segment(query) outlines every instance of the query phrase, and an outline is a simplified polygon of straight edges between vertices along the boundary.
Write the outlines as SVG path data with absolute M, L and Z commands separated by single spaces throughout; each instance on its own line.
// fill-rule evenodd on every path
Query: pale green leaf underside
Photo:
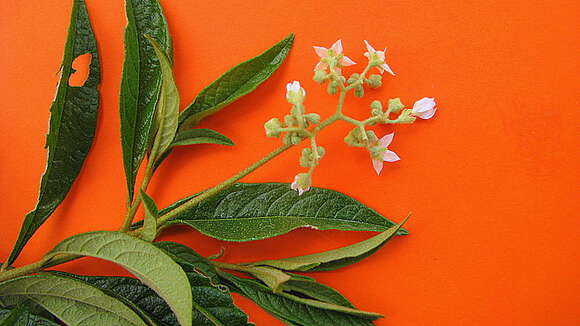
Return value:
M 0 283 L 0 303 L 7 305 L 17 304 L 29 299 L 40 305 L 65 323 L 70 326 L 116 325 L 125 326 L 147 326 L 136 313 L 119 301 L 96 288 L 79 281 L 55 275 L 45 274 L 41 275 L 25 276 Z
M 228 104 L 249 93 L 255 89 L 275 72 L 283 62 L 292 46 L 295 35 L 291 34 L 268 50 L 257 56 L 234 67 L 225 73 L 200 92 L 194 100 L 180 115 L 180 130 L 186 129 L 195 125 L 202 119 L 216 112 Z
M 192 318 L 192 301 L 191 290 L 187 276 L 180 266 L 161 250 L 150 243 L 119 232 L 105 231 L 98 231 L 81 234 L 65 239 L 54 248 L 48 255 L 63 254 L 71 254 L 94 257 L 114 262 L 124 267 L 136 276 L 144 283 L 150 287 L 164 299 L 174 312 L 182 325 L 190 325 Z
M 218 132 L 214 131 L 210 129 L 192 129 L 178 132 L 176 136 L 171 145 L 172 147 L 179 146 L 191 145 L 196 144 L 216 144 L 223 145 L 232 146 L 235 144 L 229 138 Z
M 209 236 L 228 241 L 246 241 L 262 239 L 276 236 L 301 227 L 310 227 L 322 230 L 332 229 L 354 231 L 385 231 L 395 224 L 368 207 L 353 199 L 336 191 L 320 188 L 314 188 L 300 196 L 285 183 L 269 183 L 247 184 L 239 183 L 225 190 L 198 205 L 179 214 L 168 223 L 187 225 Z M 178 207 L 184 202 L 179 202 L 170 208 Z M 171 210 L 165 209 L 159 213 L 164 214 Z M 398 234 L 407 234 L 405 230 L 400 230 Z
M 148 241 L 153 241 L 157 235 L 157 226 L 158 210 L 154 200 L 143 191 L 141 190 L 140 194 L 143 201 L 145 212 L 144 223 L 143 228 L 141 232 L 141 239 Z
M 278 268 L 283 270 L 304 271 L 318 271 L 333 270 L 353 264 L 371 255 L 379 249 L 394 236 L 401 227 L 407 220 L 408 218 L 397 225 L 369 239 L 356 243 L 352 245 L 332 250 L 314 254 L 283 259 L 263 261 L 249 264 L 253 266 L 266 266 Z
M 121 135 L 124 165 L 129 195 L 129 200 L 132 200 L 137 172 L 148 149 L 155 109 L 158 99 L 161 86 L 161 72 L 158 59 L 151 45 L 144 35 L 149 35 L 158 41 L 166 54 L 171 58 L 172 54 L 171 41 L 166 20 L 158 0 L 125 0 L 125 5 L 127 20 L 127 26 L 125 30 L 125 56 L 120 93 L 120 109 Z
M 96 40 L 90 22 L 88 13 L 83 0 L 75 0 L 72 12 L 68 35 L 61 67 L 61 74 L 55 98 L 50 109 L 51 114 L 50 119 L 49 132 L 47 136 L 48 157 L 45 172 L 42 178 L 38 200 L 35 209 L 26 215 L 19 236 L 12 252 L 7 260 L 8 265 L 12 263 L 35 232 L 49 217 L 65 198 L 82 167 L 91 147 L 96 130 L 97 114 L 100 101 L 98 86 L 100 82 L 100 63 Z M 89 68 L 89 74 L 85 83 L 80 87 L 68 85 L 68 80 L 73 73 L 72 62 L 78 57 L 87 53 L 91 53 L 91 62 Z

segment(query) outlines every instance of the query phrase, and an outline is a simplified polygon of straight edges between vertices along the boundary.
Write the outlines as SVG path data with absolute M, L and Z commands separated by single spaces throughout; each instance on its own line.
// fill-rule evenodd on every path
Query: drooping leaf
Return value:
M 252 266 L 267 266 L 277 268 L 284 270 L 305 271 L 326 271 L 338 269 L 358 262 L 366 258 L 374 253 L 378 250 L 391 239 L 408 219 L 408 217 L 399 224 L 371 238 L 352 245 L 332 250 L 314 254 L 283 259 L 264 261 L 248 264 Z
M 217 132 L 210 129 L 192 129 L 178 132 L 174 140 L 171 145 L 171 147 L 182 146 L 196 144 L 217 144 L 230 146 L 234 145 L 233 141 L 227 137 Z
M 231 326 L 249 326 L 254 324 L 248 323 L 248 317 L 234 305 L 230 294 L 217 283 L 218 279 L 212 280 L 196 271 L 204 271 L 212 267 L 201 261 L 195 262 L 190 261 L 187 266 L 182 267 L 186 270 L 190 267 L 195 266 L 194 271 L 187 272 L 191 286 L 193 302 L 193 325 L 202 326 L 222 325 Z M 126 277 L 92 276 L 82 276 L 67 274 L 73 277 L 78 278 L 122 299 L 133 303 L 141 312 L 146 314 L 157 326 L 180 326 L 175 316 L 167 304 L 152 290 L 136 279 Z M 181 249 L 176 253 L 180 255 Z
M 6 306 L 18 304 L 29 299 L 40 305 L 69 326 L 86 325 L 108 325 L 147 326 L 136 313 L 115 298 L 92 286 L 82 282 L 61 276 L 48 274 L 26 276 L 13 279 L 0 283 L 0 304 Z
M 188 279 L 182 268 L 169 257 L 166 253 L 147 241 L 141 240 L 120 232 L 98 231 L 76 235 L 63 240 L 46 256 L 50 257 L 59 254 L 71 254 L 94 257 L 114 262 L 124 267 L 137 277 L 165 300 L 174 312 L 182 325 L 191 325 L 192 298 Z
M 148 241 L 153 241 L 157 234 L 157 226 L 158 210 L 154 200 L 143 191 L 141 189 L 141 198 L 142 198 L 145 210 L 145 215 L 143 228 L 141 232 L 141 239 Z
M 210 264 L 206 258 L 200 255 L 192 249 L 184 245 L 178 243 L 166 241 L 161 241 L 153 243 L 155 246 L 162 250 L 167 254 L 187 272 L 195 272 L 205 276 L 214 282 L 218 282 L 219 278 L 214 267 Z
M 151 132 L 155 109 L 158 99 L 162 81 L 160 64 L 153 48 L 144 35 L 149 35 L 158 41 L 164 52 L 171 58 L 172 54 L 171 41 L 167 23 L 161 6 L 157 0 L 125 0 L 127 23 L 125 31 L 125 58 L 121 83 L 120 106 L 121 135 L 124 165 L 130 202 L 133 198 L 135 179 L 140 165 L 149 146 Z
M 287 292 L 293 292 L 298 293 L 304 296 L 307 296 L 313 299 L 346 307 L 355 308 L 352 303 L 336 290 L 324 284 L 316 282 L 314 279 L 300 278 L 293 275 L 293 277 L 282 285 L 283 290 Z
M 232 291 L 239 293 L 253 301 L 265 310 L 284 321 L 288 321 L 296 325 L 313 326 L 342 325 L 340 326 L 366 326 L 373 325 L 372 320 L 379 318 L 381 315 L 359 311 L 351 308 L 328 304 L 319 301 L 301 298 L 287 293 L 274 293 L 271 289 L 255 280 L 240 278 L 224 272 L 220 274 Z
M 180 130 L 186 129 L 195 125 L 204 118 L 216 112 L 225 106 L 256 89 L 257 87 L 271 76 L 273 72 L 277 70 L 284 60 L 292 47 L 294 35 L 292 34 L 287 37 L 263 53 L 234 67 L 225 73 L 200 92 L 194 100 L 180 115 Z
M 227 137 L 217 132 L 210 129 L 192 129 L 190 130 L 178 131 L 170 147 L 184 146 L 196 144 L 216 144 L 230 146 L 234 145 L 233 141 Z M 168 157 L 172 149 L 165 151 L 162 155 L 158 157 L 155 163 L 155 169 Z
M 179 110 L 180 99 L 178 90 L 176 86 L 170 61 L 157 41 L 147 35 L 145 36 L 152 45 L 160 64 L 162 79 L 161 89 L 155 113 L 154 130 L 156 134 L 153 147 L 151 151 L 151 160 L 155 161 L 160 156 L 169 148 L 175 137 L 178 128 Z
M 51 107 L 50 128 L 47 138 L 48 156 L 46 168 L 41 183 L 38 201 L 35 209 L 26 215 L 19 235 L 15 245 L 6 263 L 12 264 L 25 245 L 39 227 L 44 223 L 66 196 L 79 173 L 91 147 L 95 133 L 99 103 L 100 65 L 96 40 L 89 20 L 89 16 L 83 0 L 75 0 L 72 11 L 70 24 L 61 69 L 61 75 L 56 95 Z M 82 87 L 70 86 L 68 82 L 69 78 L 74 72 L 72 65 L 75 58 L 90 52 L 91 58 L 88 78 Z
M 322 230 L 332 229 L 358 231 L 385 231 L 395 224 L 368 207 L 353 199 L 336 191 L 320 188 L 314 188 L 300 196 L 285 183 L 269 183 L 247 184 L 239 183 L 204 201 L 198 205 L 182 212 L 167 223 L 187 225 L 209 236 L 223 240 L 232 241 L 247 241 L 267 238 L 283 234 L 300 227 L 311 227 Z M 172 205 L 173 210 L 185 202 L 185 200 Z M 399 234 L 406 234 L 405 230 L 400 229 Z M 160 214 L 165 214 L 169 210 L 162 210 Z

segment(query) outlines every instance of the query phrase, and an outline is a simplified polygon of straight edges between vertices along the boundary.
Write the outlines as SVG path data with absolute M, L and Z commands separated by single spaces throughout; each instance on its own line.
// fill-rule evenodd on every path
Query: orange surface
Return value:
M 307 109 L 329 115 L 335 100 L 311 80 L 316 57 L 310 45 L 328 46 L 342 37 L 347 55 L 359 63 L 365 63 L 363 38 L 378 48 L 388 46 L 388 61 L 398 77 L 386 79 L 385 86 L 361 100 L 349 98 L 347 112 L 362 118 L 367 114 L 370 99 L 400 97 L 407 105 L 424 96 L 436 97 L 440 108 L 435 119 L 399 127 L 392 148 L 403 160 L 388 166 L 380 177 L 375 176 L 366 152 L 345 147 L 342 140 L 349 127 L 341 123 L 324 133 L 319 141 L 328 151 L 315 175 L 315 185 L 344 191 L 395 220 L 400 220 L 411 210 L 415 215 L 408 225 L 412 235 L 394 241 L 364 263 L 335 272 L 316 274 L 319 280 L 336 287 L 361 308 L 387 314 L 377 325 L 541 325 L 580 326 L 580 283 L 578 133 L 580 26 L 580 2 L 571 0 L 449 1 L 252 1 L 226 0 L 218 1 L 163 1 L 174 39 L 176 76 L 184 104 L 190 102 L 197 92 L 231 66 L 262 51 L 291 32 L 296 33 L 295 48 L 280 71 L 254 93 L 201 124 L 230 136 L 238 145 L 233 148 L 205 145 L 177 150 L 160 170 L 150 189 L 161 206 L 219 182 L 277 146 L 280 140 L 265 138 L 261 124 L 272 117 L 281 117 L 290 109 L 284 98 L 284 84 L 299 79 L 308 90 Z M 69 18 L 71 1 L 54 0 L 32 1 L 4 0 L 0 2 L 0 99 L 0 126 L 4 145 L 0 151 L 1 242 L 0 257 L 7 257 L 25 213 L 34 206 L 46 155 L 43 145 Z M 124 211 L 125 193 L 119 136 L 118 96 L 123 53 L 122 35 L 125 22 L 122 1 L 89 1 L 88 5 L 99 42 L 103 65 L 102 104 L 96 141 L 91 154 L 69 197 L 25 249 L 16 264 L 31 263 L 64 237 L 85 231 L 118 228 Z M 243 261 L 308 253 L 352 243 L 367 238 L 371 233 L 301 230 L 273 239 L 248 243 L 223 243 L 182 228 L 162 236 L 192 246 L 206 256 L 225 246 L 227 261 Z M 244 181 L 290 181 L 299 170 L 297 148 L 248 177 Z M 111 264 L 87 260 L 62 266 L 67 271 L 92 274 L 125 273 Z M 235 299 L 259 326 L 281 324 L 242 298 Z M 379 126 L 380 136 L 388 130 Z

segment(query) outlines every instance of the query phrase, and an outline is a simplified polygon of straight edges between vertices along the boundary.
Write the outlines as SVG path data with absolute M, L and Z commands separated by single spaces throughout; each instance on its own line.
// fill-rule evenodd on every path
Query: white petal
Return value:
M 383 156 L 383 160 L 388 162 L 392 162 L 399 161 L 400 159 L 397 154 L 392 151 L 388 150 L 384 152 Z
M 419 115 L 415 115 L 418 117 L 422 119 L 428 119 L 432 118 L 437 110 L 435 107 L 434 109 L 424 112 Z
M 429 98 L 425 97 L 415 102 L 412 110 L 413 114 L 417 115 L 423 112 L 429 111 L 433 109 L 434 108 L 436 104 L 434 100 L 434 98 Z
M 389 66 L 385 63 L 384 62 L 381 66 L 381 68 L 388 72 L 392 75 L 395 76 L 395 74 Z
M 328 64 L 327 63 L 319 62 L 318 62 L 314 69 L 314 71 L 321 70 L 326 70 L 328 68 Z
M 305 97 L 306 96 L 306 92 L 304 88 L 300 88 L 301 93 L 302 91 L 302 96 Z
M 300 188 L 296 189 L 298 190 L 298 195 L 300 196 L 306 191 L 304 189 Z
M 341 64 L 346 67 L 346 66 L 350 66 L 356 64 L 354 61 L 349 58 L 345 56 L 344 56 L 341 61 Z
M 317 46 L 313 46 L 314 49 L 316 53 L 319 57 L 323 58 L 327 56 L 328 49 L 323 47 Z
M 390 133 L 382 137 L 379 141 L 380 146 L 386 148 L 390 145 L 394 137 L 394 133 Z
M 366 46 L 368 52 L 366 53 L 373 53 L 377 51 L 365 40 L 364 41 L 364 42 Z
M 339 39 L 332 45 L 330 49 L 331 49 L 337 54 L 342 53 L 343 51 L 342 41 Z
M 372 162 L 373 167 L 378 176 L 381 172 L 383 168 L 383 163 L 382 161 L 373 159 Z

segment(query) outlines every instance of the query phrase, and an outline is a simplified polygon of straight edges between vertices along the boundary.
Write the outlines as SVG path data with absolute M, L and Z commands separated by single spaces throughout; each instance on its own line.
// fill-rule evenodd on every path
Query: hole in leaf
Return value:
M 76 57 L 72 64 L 72 69 L 71 74 L 68 81 L 69 86 L 74 86 L 79 87 L 84 85 L 89 75 L 89 67 L 92 60 L 92 53 L 87 53 Z

